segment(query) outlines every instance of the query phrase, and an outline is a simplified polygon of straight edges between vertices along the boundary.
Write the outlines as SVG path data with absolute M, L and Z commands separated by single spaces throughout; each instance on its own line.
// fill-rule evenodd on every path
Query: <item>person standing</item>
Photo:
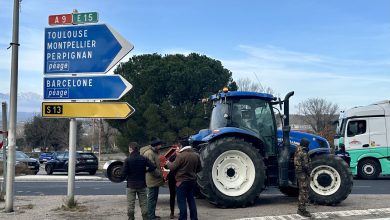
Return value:
M 176 184 L 175 173 L 171 171 L 170 171 L 167 176 L 168 183 L 170 195 L 170 219 L 174 219 L 175 217 L 174 212 L 176 200 Z M 179 149 L 177 147 L 176 154 L 174 154 L 168 158 L 169 162 L 173 162 L 176 158 L 176 155 Z
M 150 145 L 141 148 L 141 154 L 151 161 L 152 164 L 157 167 L 153 172 L 148 172 L 146 175 L 146 184 L 148 188 L 148 220 L 154 220 L 162 218 L 155 215 L 156 206 L 157 204 L 159 191 L 159 187 L 164 184 L 164 180 L 162 172 L 160 165 L 159 152 L 160 147 L 161 147 L 163 142 L 158 138 L 152 138 Z
M 131 142 L 129 145 L 129 156 L 124 162 L 122 170 L 122 176 L 126 176 L 127 184 L 127 191 L 128 209 L 127 214 L 129 220 L 134 220 L 136 195 L 138 196 L 139 204 L 141 211 L 143 220 L 147 220 L 147 200 L 146 183 L 145 176 L 146 172 L 150 172 L 155 170 L 157 168 L 149 160 L 144 157 L 140 155 L 139 149 L 139 145 L 135 142 Z
M 180 212 L 179 216 L 179 220 L 187 220 L 187 202 L 189 208 L 191 220 L 197 220 L 197 209 L 195 200 L 194 195 L 194 190 L 196 186 L 196 173 L 201 172 L 201 164 L 199 154 L 195 152 L 189 144 L 188 139 L 180 140 L 180 149 L 178 154 L 173 162 L 167 161 L 166 165 L 170 170 L 170 172 L 174 172 L 176 181 L 177 193 L 177 201 Z
M 304 138 L 300 141 L 300 145 L 297 146 L 294 156 L 294 160 L 295 170 L 299 188 L 298 204 L 298 208 L 297 213 L 298 214 L 305 217 L 311 217 L 311 213 L 306 210 L 306 205 L 308 202 L 308 194 L 310 179 L 310 159 L 308 155 L 309 147 L 309 143 L 311 142 L 305 138 Z

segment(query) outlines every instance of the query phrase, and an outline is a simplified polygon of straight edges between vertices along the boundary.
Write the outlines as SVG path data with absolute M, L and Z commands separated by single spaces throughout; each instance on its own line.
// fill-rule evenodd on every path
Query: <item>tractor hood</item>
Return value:
M 215 138 L 224 134 L 231 133 L 241 133 L 246 134 L 259 138 L 257 134 L 255 133 L 247 130 L 234 127 L 223 127 L 225 128 L 215 129 L 216 130 L 204 129 L 200 130 L 199 133 L 194 135 L 190 136 L 190 141 L 193 142 L 207 142 Z
M 324 138 L 320 136 L 309 133 L 298 131 L 293 131 L 295 130 L 291 131 L 290 132 L 290 144 L 294 146 L 293 148 L 295 152 L 295 146 L 299 145 L 301 139 L 304 138 L 308 139 L 310 142 L 309 147 L 310 151 L 318 148 L 325 148 L 329 149 L 330 147 L 329 142 Z M 283 139 L 283 134 L 282 130 L 277 130 L 277 131 L 278 144 L 281 148 Z

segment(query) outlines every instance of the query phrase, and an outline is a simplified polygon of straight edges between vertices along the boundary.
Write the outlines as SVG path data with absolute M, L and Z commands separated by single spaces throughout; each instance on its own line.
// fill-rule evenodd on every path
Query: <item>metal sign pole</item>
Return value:
M 77 126 L 77 122 L 75 118 L 70 119 L 69 138 L 69 153 L 68 174 L 68 190 L 67 194 L 68 198 L 68 205 L 74 205 L 75 203 L 74 196 L 75 174 L 76 154 L 76 142 Z
M 1 191 L 0 198 L 3 199 L 5 198 L 6 190 L 6 183 L 7 165 L 7 159 L 6 154 L 7 138 L 8 134 L 7 129 L 7 105 L 4 101 L 2 104 L 2 128 L 4 133 L 3 134 L 3 182 L 1 187 Z
M 70 206 L 74 206 L 75 204 L 75 195 L 74 190 L 75 192 L 75 174 L 76 156 L 77 126 L 77 122 L 76 118 L 71 118 L 69 124 L 69 138 L 68 167 L 68 177 L 67 198 L 67 205 Z M 77 12 L 77 9 L 74 9 L 73 12 Z M 72 100 L 73 103 L 76 100 Z
M 17 99 L 18 77 L 18 57 L 19 35 L 19 16 L 20 0 L 14 0 L 13 19 L 13 33 L 11 45 L 12 47 L 11 75 L 10 94 L 10 120 L 9 125 L 8 144 L 8 153 L 7 170 L 6 197 L 5 212 L 13 212 L 14 192 L 15 164 L 16 156 L 16 134 L 17 112 Z

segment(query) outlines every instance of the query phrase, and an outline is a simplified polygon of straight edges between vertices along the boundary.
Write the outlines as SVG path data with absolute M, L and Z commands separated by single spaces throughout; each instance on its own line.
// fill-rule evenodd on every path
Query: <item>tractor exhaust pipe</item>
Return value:
M 290 154 L 289 150 L 290 146 L 290 132 L 291 128 L 289 124 L 289 101 L 290 97 L 294 95 L 294 91 L 287 93 L 283 102 L 284 104 L 284 124 L 282 129 L 283 133 L 283 147 L 280 149 L 278 161 L 279 169 L 279 185 L 280 187 L 284 187 L 288 186 L 288 170 Z

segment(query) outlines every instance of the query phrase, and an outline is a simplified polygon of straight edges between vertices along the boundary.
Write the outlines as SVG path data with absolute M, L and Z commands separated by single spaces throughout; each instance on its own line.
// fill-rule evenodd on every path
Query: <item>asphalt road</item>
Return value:
M 61 180 L 63 181 L 25 181 L 15 182 L 15 195 L 20 196 L 49 195 L 67 195 L 67 181 Z M 75 195 L 125 195 L 125 182 L 121 183 L 113 183 L 107 180 L 102 180 L 98 181 L 75 181 Z M 389 188 L 390 176 L 376 180 L 359 180 L 355 179 L 352 194 L 375 194 L 390 195 L 390 186 Z M 265 195 L 280 194 L 277 188 L 270 188 L 261 193 Z M 160 194 L 169 194 L 168 187 L 161 187 Z M 61 176 L 66 176 L 66 174 L 62 174 Z

